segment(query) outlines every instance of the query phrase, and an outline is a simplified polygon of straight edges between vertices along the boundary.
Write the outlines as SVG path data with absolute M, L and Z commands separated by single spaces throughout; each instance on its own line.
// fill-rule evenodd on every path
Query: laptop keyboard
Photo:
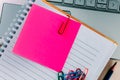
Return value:
M 93 10 L 107 12 L 116 13 L 120 13 L 120 2 L 117 0 L 47 0 L 47 1 L 57 5 L 70 7 L 84 9 Z

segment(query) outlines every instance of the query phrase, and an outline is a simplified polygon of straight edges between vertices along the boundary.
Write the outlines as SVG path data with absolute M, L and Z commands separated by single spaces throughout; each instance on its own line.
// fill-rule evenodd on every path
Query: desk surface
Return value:
M 110 67 L 116 62 L 117 62 L 117 65 L 116 65 L 113 73 L 110 79 L 111 80 L 120 80 L 120 60 L 113 60 L 111 59 L 108 63 L 103 71 L 100 76 L 98 80 L 102 80 Z

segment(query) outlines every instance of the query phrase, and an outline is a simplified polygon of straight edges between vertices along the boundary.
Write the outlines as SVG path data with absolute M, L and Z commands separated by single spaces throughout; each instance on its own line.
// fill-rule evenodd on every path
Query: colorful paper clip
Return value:
M 84 73 L 80 68 L 77 68 L 76 71 L 71 70 L 67 73 L 69 74 L 64 74 L 63 70 L 62 72 L 61 70 L 58 74 L 58 80 L 85 80 L 86 76 L 88 72 L 88 69 L 86 68 Z
M 68 17 L 66 21 L 67 22 L 63 22 L 60 27 L 58 31 L 59 34 L 63 34 L 68 25 L 68 24 L 70 20 L 70 15 L 67 15 Z

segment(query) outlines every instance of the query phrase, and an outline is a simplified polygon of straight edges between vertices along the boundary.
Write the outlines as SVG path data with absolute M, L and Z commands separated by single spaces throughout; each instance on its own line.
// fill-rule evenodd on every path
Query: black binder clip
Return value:
M 64 22 L 63 22 L 58 31 L 59 34 L 63 34 L 65 30 L 66 29 L 68 24 L 70 20 L 70 15 L 67 15 L 68 17 L 66 21 Z

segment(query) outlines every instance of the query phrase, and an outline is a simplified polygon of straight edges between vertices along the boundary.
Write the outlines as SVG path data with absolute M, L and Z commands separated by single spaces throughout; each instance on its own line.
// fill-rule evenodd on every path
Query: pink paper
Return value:
M 60 27 L 63 22 L 67 22 L 65 21 L 69 19 L 60 15 L 50 11 L 46 9 L 41 7 L 34 4 L 30 10 L 30 11 L 25 22 L 22 30 L 13 49 L 13 51 L 14 53 L 26 58 L 33 61 L 38 63 L 42 65 L 50 68 L 56 71 L 61 71 L 63 67 L 69 52 L 71 48 L 77 33 L 79 29 L 81 24 L 70 19 L 68 24 L 63 34 L 58 34 L 58 31 Z

